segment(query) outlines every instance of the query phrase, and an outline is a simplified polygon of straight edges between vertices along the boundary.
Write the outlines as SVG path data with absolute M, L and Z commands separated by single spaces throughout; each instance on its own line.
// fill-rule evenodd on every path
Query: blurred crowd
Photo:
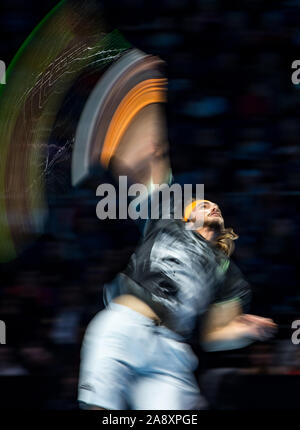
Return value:
M 240 1 L 237 8 L 232 1 L 210 0 L 161 0 L 159 8 L 139 0 L 115 1 L 115 18 L 118 26 L 133 44 L 146 52 L 158 55 L 166 61 L 169 83 L 167 114 L 171 159 L 176 183 L 205 183 L 205 198 L 219 203 L 227 226 L 232 226 L 239 235 L 234 258 L 253 287 L 252 312 L 274 319 L 280 325 L 277 337 L 267 345 L 257 344 L 240 351 L 214 354 L 208 359 L 204 353 L 199 378 L 213 408 L 234 408 L 236 400 L 218 396 L 221 385 L 231 389 L 243 375 L 295 377 L 300 374 L 300 345 L 292 345 L 292 321 L 300 319 L 300 270 L 298 246 L 300 235 L 300 216 L 297 209 L 300 193 L 300 164 L 299 127 L 300 87 L 291 83 L 291 63 L 299 57 L 300 33 L 299 1 L 260 2 L 255 0 Z M 40 407 L 44 409 L 75 409 L 80 350 L 83 335 L 89 320 L 103 307 L 102 286 L 125 266 L 139 238 L 138 228 L 130 222 L 102 222 L 96 218 L 95 201 L 75 190 L 71 200 L 59 195 L 51 210 L 46 233 L 15 262 L 1 267 L 0 317 L 7 325 L 7 345 L 0 345 L 0 376 L 2 387 L 0 406 Z M 27 35 L 27 17 L 18 0 L 10 0 L 0 17 L 1 34 L 17 34 L 17 40 Z M 0 52 L 16 51 L 19 46 L 5 45 L 2 38 Z

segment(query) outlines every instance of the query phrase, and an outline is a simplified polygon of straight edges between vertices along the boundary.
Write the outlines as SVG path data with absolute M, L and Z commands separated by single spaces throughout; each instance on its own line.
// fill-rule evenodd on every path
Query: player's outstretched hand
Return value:
M 277 330 L 277 326 L 272 319 L 266 318 L 261 317 L 249 314 L 243 314 L 238 316 L 234 320 L 235 326 L 245 335 L 250 337 L 254 340 L 266 341 L 271 338 L 276 334 Z

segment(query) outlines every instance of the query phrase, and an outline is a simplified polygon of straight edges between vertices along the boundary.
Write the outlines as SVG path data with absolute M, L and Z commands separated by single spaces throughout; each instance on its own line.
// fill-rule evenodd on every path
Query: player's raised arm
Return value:
M 126 131 L 121 141 L 113 155 L 110 165 L 111 170 L 116 177 L 123 175 L 127 176 L 130 183 L 138 183 L 146 185 L 151 193 L 154 184 L 160 185 L 169 181 L 170 173 L 169 147 L 167 137 L 167 128 L 164 109 L 162 104 L 154 103 L 144 107 Z
M 118 184 L 120 177 L 126 177 L 126 187 L 118 193 L 124 195 L 134 184 L 141 194 L 151 194 L 155 185 L 169 183 L 171 175 L 170 168 L 166 118 L 164 106 L 167 100 L 167 80 L 165 72 L 165 62 L 158 57 L 147 54 L 135 48 L 125 50 L 104 72 L 93 89 L 86 103 L 77 127 L 72 158 L 72 184 L 77 187 L 85 184 L 89 186 L 100 185 L 103 177 L 108 177 L 102 173 L 109 170 Z M 128 193 L 128 197 L 132 199 L 132 194 Z

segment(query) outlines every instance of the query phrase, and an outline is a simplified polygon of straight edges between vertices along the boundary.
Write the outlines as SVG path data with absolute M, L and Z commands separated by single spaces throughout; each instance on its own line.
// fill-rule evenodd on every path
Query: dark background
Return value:
M 199 381 L 213 408 L 284 408 L 295 407 L 296 389 L 299 385 L 300 363 L 299 346 L 291 344 L 292 321 L 300 319 L 299 254 L 298 250 L 300 217 L 297 208 L 300 192 L 300 163 L 299 128 L 300 87 L 291 83 L 291 63 L 300 57 L 300 4 L 296 1 L 273 1 L 163 0 L 155 2 L 137 0 L 103 1 L 106 21 L 114 28 L 119 28 L 132 44 L 148 53 L 158 55 L 166 61 L 169 86 L 167 111 L 172 165 L 176 183 L 205 183 L 205 198 L 219 202 L 227 224 L 239 234 L 234 259 L 253 286 L 253 300 L 251 312 L 274 319 L 279 325 L 279 332 L 274 340 L 265 345 L 257 344 L 239 351 L 205 354 L 195 347 L 200 357 Z M 94 202 L 86 203 L 79 196 L 77 204 L 59 198 L 53 208 L 45 235 L 11 264 L 1 267 L 0 318 L 7 324 L 7 345 L 0 345 L 1 407 L 57 409 L 75 409 L 80 345 L 87 323 L 102 306 L 101 290 L 104 283 L 110 280 L 126 263 L 139 238 L 136 226 L 119 222 L 101 222 L 96 218 Z M 56 3 L 48 0 L 36 1 L 2 0 L 0 8 L 0 58 L 8 64 L 27 36 Z

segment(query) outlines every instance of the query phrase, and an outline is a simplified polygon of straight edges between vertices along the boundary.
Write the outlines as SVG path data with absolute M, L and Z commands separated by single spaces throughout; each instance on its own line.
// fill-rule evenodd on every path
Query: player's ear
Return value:
M 190 222 L 195 223 L 196 221 L 197 220 L 195 211 L 193 210 L 191 214 L 190 215 L 189 219 L 187 220 Z

